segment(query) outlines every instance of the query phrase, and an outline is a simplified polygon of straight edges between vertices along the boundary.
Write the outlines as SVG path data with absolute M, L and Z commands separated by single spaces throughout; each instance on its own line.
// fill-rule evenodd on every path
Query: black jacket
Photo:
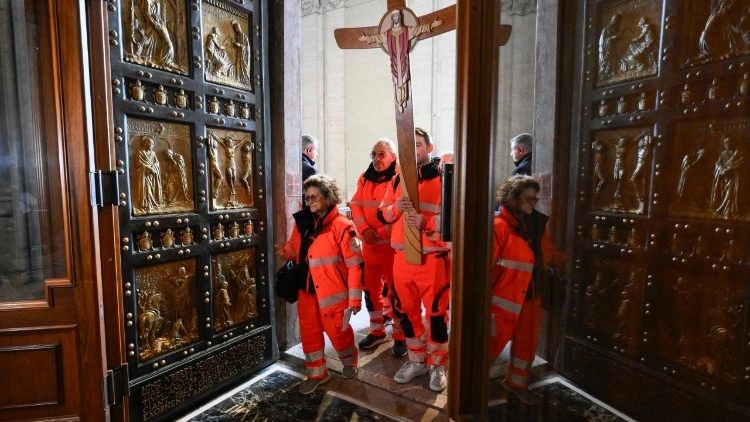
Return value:
M 315 163 L 309 157 L 302 153 L 302 168 L 303 182 L 312 175 L 317 174 L 317 170 L 313 167 Z
M 526 175 L 531 176 L 532 153 L 528 153 L 522 157 L 519 161 L 514 162 L 516 167 L 512 173 L 512 175 Z

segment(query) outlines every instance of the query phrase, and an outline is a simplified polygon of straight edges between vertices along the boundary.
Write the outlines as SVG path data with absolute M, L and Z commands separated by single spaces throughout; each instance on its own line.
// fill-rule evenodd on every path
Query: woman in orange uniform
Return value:
M 360 241 L 353 223 L 338 211 L 337 205 L 341 202 L 340 191 L 334 180 L 327 175 L 319 174 L 310 177 L 303 183 L 306 207 L 293 215 L 295 226 L 290 240 L 285 245 L 276 245 L 277 254 L 285 260 L 297 259 L 302 281 L 298 295 L 298 315 L 308 378 L 300 385 L 300 394 L 310 394 L 319 386 L 331 380 L 327 369 L 324 352 L 324 331 L 328 336 L 344 366 L 342 376 L 353 379 L 357 373 L 358 351 L 354 341 L 353 331 L 347 318 L 361 309 L 363 267 Z

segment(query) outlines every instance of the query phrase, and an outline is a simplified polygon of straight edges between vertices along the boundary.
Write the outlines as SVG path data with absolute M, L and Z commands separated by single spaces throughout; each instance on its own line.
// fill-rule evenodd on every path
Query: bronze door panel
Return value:
M 238 2 L 215 0 L 168 1 L 162 0 L 120 0 L 109 6 L 110 64 L 112 70 L 114 146 L 119 182 L 119 243 L 121 260 L 124 349 L 130 382 L 129 415 L 134 421 L 169 418 L 200 400 L 245 379 L 276 359 L 268 278 L 270 262 L 269 211 L 270 159 L 265 83 L 265 29 L 263 25 L 264 1 Z
M 561 371 L 585 388 L 603 392 L 601 397 L 637 419 L 690 418 L 750 418 L 750 283 L 750 197 L 744 187 L 750 180 L 750 97 L 747 74 L 750 69 L 750 7 L 747 2 L 727 0 L 702 1 L 591 0 L 577 10 L 579 22 L 587 22 L 579 50 L 585 51 L 575 87 L 582 109 L 571 136 L 578 152 L 570 166 L 575 180 L 574 216 L 571 221 L 573 271 Z M 657 49 L 635 40 L 655 39 Z M 636 38 L 635 27 L 645 22 L 652 33 L 644 25 Z M 693 412 L 684 412 L 684 406 L 693 406 Z

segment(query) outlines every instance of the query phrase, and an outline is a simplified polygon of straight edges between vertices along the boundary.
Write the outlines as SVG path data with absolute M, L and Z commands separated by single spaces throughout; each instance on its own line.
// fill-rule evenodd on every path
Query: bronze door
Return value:
M 101 420 L 105 419 L 103 350 L 99 301 L 101 282 L 99 271 L 98 225 L 95 210 L 89 203 L 89 156 L 93 150 L 91 128 L 88 124 L 85 36 L 80 29 L 86 18 L 83 2 L 58 2 L 50 0 L 0 1 L 0 163 L 0 326 L 0 420 L 62 419 L 71 420 Z
M 108 10 L 114 142 L 119 191 L 119 237 L 124 344 L 129 378 L 129 406 L 131 420 L 161 419 L 172 416 L 211 394 L 245 380 L 275 359 L 268 281 L 269 259 L 270 153 L 265 101 L 265 2 L 205 0 L 122 0 L 109 2 Z
M 573 134 L 579 151 L 571 167 L 576 193 L 571 234 L 574 238 L 572 287 L 561 372 L 595 395 L 640 420 L 734 420 L 750 416 L 750 337 L 748 296 L 750 285 L 750 197 L 742 184 L 750 182 L 750 94 L 748 90 L 750 67 L 750 4 L 746 1 L 722 0 L 646 0 L 588 1 L 578 9 L 582 59 L 578 79 L 579 119 Z

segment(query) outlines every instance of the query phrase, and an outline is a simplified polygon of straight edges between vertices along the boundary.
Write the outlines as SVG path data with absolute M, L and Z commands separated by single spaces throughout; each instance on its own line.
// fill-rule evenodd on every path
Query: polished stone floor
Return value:
M 407 384 L 398 384 L 393 381 L 393 375 L 407 359 L 394 357 L 391 353 L 392 342 L 387 342 L 372 350 L 360 351 L 359 373 L 355 379 L 345 379 L 340 376 L 342 366 L 333 349 L 327 341 L 326 354 L 328 366 L 333 373 L 332 380 L 308 396 L 298 394 L 299 385 L 304 378 L 304 355 L 299 344 L 285 352 L 280 361 L 258 374 L 251 380 L 183 417 L 180 421 L 418 421 L 447 421 L 444 411 L 447 401 L 446 392 L 436 393 L 428 388 L 429 376 L 424 375 Z M 627 421 L 631 419 L 595 399 L 559 377 L 549 377 L 532 385 L 531 391 L 538 403 L 531 405 L 523 403 L 513 394 L 507 395 L 496 379 L 489 382 L 489 421 Z M 362 339 L 367 331 L 367 321 L 353 321 L 357 340 Z M 543 373 L 546 363 L 538 359 L 535 363 L 537 378 Z

